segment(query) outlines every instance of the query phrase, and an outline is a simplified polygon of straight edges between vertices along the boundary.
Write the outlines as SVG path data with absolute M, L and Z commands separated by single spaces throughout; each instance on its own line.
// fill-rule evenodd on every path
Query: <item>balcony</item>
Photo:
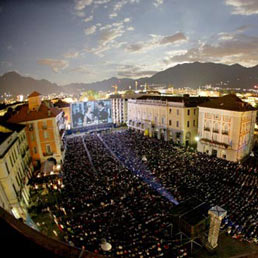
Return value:
M 222 135 L 229 135 L 229 132 L 227 131 L 222 131 Z
M 211 146 L 219 147 L 225 149 L 230 149 L 232 148 L 231 145 L 228 144 L 223 142 L 220 142 L 213 140 L 205 138 L 201 138 L 200 141 L 203 145 L 204 144 Z
M 213 129 L 213 133 L 219 133 L 219 130 L 217 129 Z
M 210 132 L 210 128 L 206 127 L 205 126 L 204 131 L 206 131 Z
M 53 156 L 53 152 L 45 152 L 47 153 L 43 153 L 44 158 L 45 157 L 49 156 Z

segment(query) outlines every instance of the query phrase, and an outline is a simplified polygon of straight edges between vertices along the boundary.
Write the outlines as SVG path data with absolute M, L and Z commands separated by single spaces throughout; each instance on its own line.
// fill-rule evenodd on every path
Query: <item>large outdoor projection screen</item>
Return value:
M 111 101 L 109 100 L 100 100 L 98 101 L 77 102 L 72 104 L 71 105 L 71 109 L 72 127 L 75 128 L 85 127 L 85 126 L 101 124 L 110 123 L 112 122 L 111 111 Z

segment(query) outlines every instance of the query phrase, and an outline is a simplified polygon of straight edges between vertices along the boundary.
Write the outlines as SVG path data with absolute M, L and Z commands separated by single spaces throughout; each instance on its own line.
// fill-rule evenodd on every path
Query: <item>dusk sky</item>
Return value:
M 24 75 L 33 77 L 37 79 L 46 79 L 61 85 L 73 82 L 91 82 L 116 77 L 138 78 L 152 75 L 157 72 L 180 63 L 197 61 L 206 62 L 216 62 L 229 64 L 238 63 L 250 67 L 258 64 L 258 0 L 75 0 L 1 0 L 0 7 L 0 74 L 14 70 Z

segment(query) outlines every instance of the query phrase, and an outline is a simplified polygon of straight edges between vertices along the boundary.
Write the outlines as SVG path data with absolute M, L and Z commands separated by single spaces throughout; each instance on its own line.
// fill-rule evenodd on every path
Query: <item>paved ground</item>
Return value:
M 205 250 L 203 249 L 198 252 L 193 257 L 204 258 L 210 257 L 215 258 L 238 258 L 242 257 L 251 258 L 257 258 L 258 256 L 258 245 L 256 244 L 252 244 L 245 242 L 241 242 L 223 234 L 220 237 L 219 241 L 219 245 L 215 253 L 216 254 L 210 254 Z

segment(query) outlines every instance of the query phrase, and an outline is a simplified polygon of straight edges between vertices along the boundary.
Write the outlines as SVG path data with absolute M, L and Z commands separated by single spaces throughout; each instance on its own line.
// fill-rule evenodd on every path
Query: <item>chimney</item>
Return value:
M 208 212 L 208 213 L 210 216 L 210 226 L 209 230 L 207 247 L 210 249 L 215 249 L 218 245 L 218 240 L 221 222 L 224 217 L 226 216 L 227 212 L 227 211 L 222 208 L 218 206 L 213 206 Z
M 28 98 L 28 102 L 29 110 L 32 111 L 37 111 L 39 108 L 41 104 L 41 95 L 39 93 L 35 92 L 33 92 Z

